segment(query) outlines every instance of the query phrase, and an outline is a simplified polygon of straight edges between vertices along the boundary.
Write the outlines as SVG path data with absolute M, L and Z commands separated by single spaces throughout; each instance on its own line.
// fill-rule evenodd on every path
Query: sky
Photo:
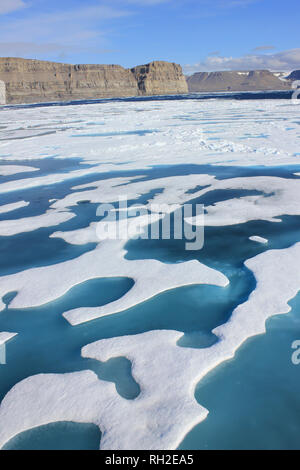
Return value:
M 276 71 L 288 71 L 300 69 L 299 0 L 290 0 L 286 2 L 278 0 L 52 0 L 0 0 L 0 57 L 19 57 L 73 63 L 119 64 L 127 68 L 157 60 L 164 60 L 179 63 L 188 74 L 200 71 L 268 69 Z

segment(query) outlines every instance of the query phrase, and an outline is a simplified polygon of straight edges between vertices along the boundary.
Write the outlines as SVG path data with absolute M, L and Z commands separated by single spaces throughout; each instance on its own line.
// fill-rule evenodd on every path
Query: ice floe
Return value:
M 99 426 L 102 432 L 101 449 L 171 449 L 177 446 L 188 431 L 206 416 L 207 411 L 196 403 L 191 384 L 195 378 L 195 368 L 197 361 L 195 351 L 175 346 L 182 333 L 173 331 L 157 331 L 131 337 L 127 336 L 113 340 L 105 340 L 83 349 L 83 356 L 104 360 L 119 356 L 121 351 L 129 358 L 133 358 L 133 374 L 141 386 L 141 394 L 134 400 L 126 400 L 118 395 L 113 384 L 101 381 L 93 372 L 87 371 L 78 373 L 59 375 L 40 375 L 29 378 L 14 387 L 3 401 L 0 410 L 0 422 L 8 424 L 0 429 L 0 446 L 21 431 L 54 421 L 90 422 Z M 25 406 L 21 408 L 20 392 L 25 399 Z
M 0 236 L 12 236 L 20 233 L 33 231 L 43 227 L 47 227 L 54 226 L 58 225 L 69 220 L 76 215 L 70 212 L 56 211 L 49 209 L 47 212 L 41 215 L 12 220 L 8 220 L 0 221 Z
M 76 205 L 79 201 L 86 200 L 92 203 L 107 203 L 117 202 L 121 199 L 134 200 L 151 192 L 157 190 L 161 190 L 152 195 L 149 195 L 148 200 L 144 207 L 154 211 L 155 205 L 174 204 L 183 204 L 196 197 L 202 194 L 201 188 L 192 194 L 187 191 L 197 186 L 211 186 L 215 180 L 214 176 L 203 174 L 200 175 L 174 176 L 163 178 L 158 178 L 140 181 L 141 177 L 123 178 L 114 178 L 93 182 L 94 189 L 86 190 L 83 189 L 90 188 L 91 184 L 77 186 L 73 187 L 73 192 L 62 199 L 58 200 L 51 205 L 51 208 L 56 209 L 65 210 L 70 207 Z
M 20 208 L 28 206 L 30 203 L 27 201 L 18 201 L 18 202 L 2 205 L 0 207 L 0 214 L 7 213 L 15 210 Z
M 251 177 L 227 179 L 219 181 L 214 181 L 210 187 L 204 189 L 197 194 L 201 196 L 212 190 L 249 190 L 261 192 L 262 194 L 232 198 L 221 201 L 205 207 L 205 226 L 224 226 L 240 224 L 253 220 L 265 220 L 273 222 L 281 222 L 280 216 L 285 215 L 300 215 L 299 193 L 300 183 L 299 179 L 290 179 L 268 176 L 258 176 L 256 177 Z
M 107 240 L 98 245 L 96 249 L 72 260 L 50 266 L 30 269 L 22 272 L 1 277 L 0 298 L 11 291 L 18 291 L 18 295 L 11 301 L 10 308 L 24 308 L 42 305 L 63 295 L 72 287 L 89 279 L 107 277 L 131 277 L 135 282 L 134 286 L 120 299 L 101 307 L 76 309 L 63 313 L 70 323 L 76 324 L 122 311 L 148 299 L 164 291 L 185 285 L 202 284 L 209 284 L 221 286 L 226 286 L 229 281 L 223 274 L 194 260 L 177 264 L 165 264 L 155 260 L 141 260 L 129 261 L 124 258 L 123 242 Z
M 249 240 L 260 243 L 264 244 L 268 243 L 268 239 L 258 236 L 254 235 L 255 236 L 251 236 L 250 235 Z

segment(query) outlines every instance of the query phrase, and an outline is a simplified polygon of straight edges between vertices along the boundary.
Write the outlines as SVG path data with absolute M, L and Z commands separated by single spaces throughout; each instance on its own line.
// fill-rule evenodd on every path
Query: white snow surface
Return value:
M 6 220 L 0 221 L 0 236 L 12 236 L 21 233 L 33 231 L 43 227 L 47 227 L 54 226 L 58 225 L 69 220 L 75 216 L 73 213 L 60 211 L 54 211 L 50 209 L 50 210 L 43 214 L 38 216 L 27 217 L 20 219 L 10 220 Z
M 1 345 L 7 342 L 11 339 L 17 335 L 17 333 L 7 332 L 0 332 L 0 345 Z
M 255 236 L 251 236 L 248 238 L 252 241 L 264 244 L 268 243 L 268 239 L 265 238 L 260 236 L 254 235 Z
M 294 163 L 299 159 L 294 155 L 300 151 L 297 139 L 299 132 L 297 123 L 298 115 L 298 107 L 293 105 L 291 100 L 217 100 L 188 100 L 178 101 L 125 102 L 121 103 L 112 102 L 80 106 L 80 115 L 78 106 L 19 109 L 2 109 L 0 119 L 7 128 L 2 134 L 7 140 L 0 141 L 0 155 L 5 153 L 5 161 L 44 159 L 48 157 L 63 158 L 79 158 L 98 167 L 97 171 L 103 172 L 119 169 L 122 162 L 122 169 L 142 169 L 153 165 L 189 163 L 193 164 L 268 165 Z M 144 130 L 153 132 L 145 135 L 125 134 Z M 29 135 L 30 139 L 20 139 L 20 126 L 24 136 Z M 71 172 L 75 174 L 77 170 L 63 174 L 68 179 Z M 44 135 L 47 131 L 55 131 L 54 134 Z M 33 127 L 42 131 L 32 131 Z M 91 169 L 81 170 L 89 173 Z

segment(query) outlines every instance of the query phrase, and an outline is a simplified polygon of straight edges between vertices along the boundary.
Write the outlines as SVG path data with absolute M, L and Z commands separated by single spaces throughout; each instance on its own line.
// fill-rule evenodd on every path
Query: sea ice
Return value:
M 55 226 L 67 221 L 76 216 L 74 213 L 68 212 L 58 211 L 54 211 L 50 209 L 45 213 L 41 215 L 12 220 L 6 220 L 0 221 L 0 236 L 12 236 L 20 233 L 29 232 L 36 230 L 40 228 L 45 227 Z
M 95 250 L 84 254 L 77 258 L 51 266 L 35 268 L 14 274 L 1 277 L 0 298 L 12 290 L 19 292 L 10 304 L 10 308 L 26 308 L 41 305 L 60 297 L 75 285 L 94 278 L 115 277 L 131 277 L 135 282 L 134 286 L 120 299 L 101 307 L 75 309 L 63 314 L 73 325 L 103 316 L 123 311 L 164 291 L 185 285 L 202 284 L 210 284 L 220 286 L 226 286 L 229 281 L 223 274 L 195 260 L 177 264 L 165 264 L 155 260 L 141 260 L 129 261 L 124 258 L 125 251 L 121 249 L 125 241 L 114 241 L 108 240 L 99 244 Z M 59 283 L 55 282 L 59 278 Z
M 0 332 L 0 345 L 1 345 L 7 342 L 15 336 L 17 335 L 17 333 L 5 332 Z
M 41 215 L 0 222 L 0 236 L 9 236 L 54 225 L 56 231 L 50 236 L 61 238 L 71 244 L 98 243 L 95 249 L 69 261 L 24 271 L 1 277 L 0 298 L 13 291 L 19 292 L 9 305 L 13 308 L 35 307 L 59 298 L 74 286 L 90 279 L 105 277 L 128 277 L 134 279 L 134 285 L 122 298 L 101 307 L 74 309 L 64 313 L 65 318 L 73 325 L 125 310 L 166 290 L 194 284 L 209 284 L 224 287 L 230 282 L 222 273 L 194 260 L 176 264 L 167 264 L 154 260 L 125 260 L 124 240 L 100 241 L 97 235 L 97 223 L 91 220 L 88 226 L 63 233 L 58 226 L 76 215 L 69 209 L 85 199 L 93 203 L 116 202 L 120 196 L 133 201 L 150 196 L 145 204 L 149 211 L 152 204 L 183 204 L 214 191 L 228 191 L 228 198 L 207 205 L 204 220 L 205 226 L 222 226 L 239 224 L 254 220 L 280 221 L 280 216 L 299 215 L 299 174 L 293 168 L 293 177 L 257 176 L 233 177 L 238 166 L 259 168 L 267 171 L 269 167 L 298 164 L 299 139 L 298 110 L 289 100 L 234 101 L 222 100 L 145 102 L 113 102 L 80 106 L 80 120 L 77 106 L 18 109 L 3 109 L 0 116 L 5 122 L 6 140 L 0 140 L 0 150 L 7 163 L 20 162 L 20 166 L 8 165 L 0 167 L 0 174 L 6 176 L 37 169 L 23 166 L 21 162 L 48 158 L 77 159 L 90 166 L 73 165 L 71 170 L 3 182 L 0 188 L 2 194 L 47 186 L 72 180 L 73 188 L 65 197 L 52 200 L 51 209 Z M 245 262 L 245 266 L 254 274 L 257 284 L 247 301 L 237 307 L 228 322 L 212 330 L 219 340 L 209 348 L 197 349 L 181 347 L 177 344 L 183 333 L 175 331 L 152 331 L 138 335 L 109 338 L 84 346 L 82 356 L 101 361 L 125 355 L 132 363 L 132 372 L 142 391 L 135 400 L 126 400 L 118 395 L 113 384 L 101 380 L 91 371 L 76 372 L 69 374 L 42 374 L 30 377 L 15 385 L 7 394 L 0 407 L 0 446 L 24 430 L 56 421 L 88 422 L 97 424 L 102 432 L 101 449 L 175 449 L 190 429 L 206 417 L 208 411 L 195 402 L 194 393 L 196 383 L 220 363 L 233 357 L 239 346 L 251 336 L 264 333 L 267 317 L 291 310 L 288 303 L 300 289 L 299 265 L 300 242 L 286 249 L 267 251 Z M 225 180 L 211 174 L 193 174 L 193 165 L 207 165 L 207 172 L 221 175 L 220 166 L 226 166 L 230 176 Z M 163 171 L 165 165 L 173 166 L 168 173 L 179 171 L 179 164 L 188 174 L 162 177 L 154 171 L 156 165 Z M 0 212 L 4 213 L 28 205 L 25 201 L 0 206 Z M 0 342 L 10 339 L 14 333 L 1 332 Z M 157 130 L 155 136 L 141 132 L 144 128 Z M 267 239 L 254 235 L 249 239 L 266 243 Z M 230 197 L 230 191 L 240 191 L 241 197 Z M 243 195 L 243 190 L 259 192 L 254 195 Z M 117 138 L 111 136 L 117 129 L 119 133 Z M 81 181 L 87 176 L 92 182 Z M 189 223 L 198 224 L 193 217 Z
M 101 449 L 175 449 L 190 429 L 207 416 L 207 410 L 195 402 L 194 389 L 197 382 L 220 363 L 233 357 L 237 349 L 247 338 L 265 332 L 265 321 L 272 315 L 286 313 L 291 309 L 288 303 L 300 289 L 299 261 L 300 257 L 300 242 L 289 248 L 281 250 L 270 250 L 246 261 L 246 266 L 255 274 L 257 286 L 247 301 L 237 307 L 228 322 L 213 330 L 220 340 L 208 349 L 192 349 L 176 345 L 183 333 L 172 331 L 152 331 L 142 334 L 101 340 L 86 346 L 82 350 L 82 356 L 102 361 L 115 357 L 126 356 L 132 363 L 132 373 L 141 390 L 140 395 L 134 400 L 126 400 L 118 395 L 113 384 L 98 380 L 93 372 L 87 371 L 68 374 L 43 374 L 27 378 L 12 388 L 3 400 L 0 410 L 0 446 L 22 431 L 55 421 L 89 422 L 98 425 L 102 432 Z
M 252 241 L 264 244 L 268 243 L 268 239 L 258 236 L 251 236 L 248 238 Z

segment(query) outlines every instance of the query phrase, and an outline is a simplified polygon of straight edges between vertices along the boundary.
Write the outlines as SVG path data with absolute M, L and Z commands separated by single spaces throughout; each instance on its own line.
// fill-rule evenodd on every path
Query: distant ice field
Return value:
M 300 126 L 299 106 L 293 103 L 288 92 L 194 95 L 31 105 L 5 106 L 0 109 L 0 353 L 5 349 L 5 362 L 0 363 L 0 448 L 96 448 L 105 449 L 298 448 L 299 418 L 300 369 L 292 362 L 292 342 L 300 338 Z M 154 216 L 153 225 L 160 223 L 160 217 L 152 211 L 155 204 L 204 205 L 204 247 L 197 251 L 185 250 L 185 240 L 145 239 L 131 235 L 119 240 L 99 240 L 97 228 L 101 218 L 96 211 L 100 204 L 111 204 L 118 210 L 119 198 L 126 198 L 129 205 L 142 206 Z M 147 227 L 142 215 L 128 218 Z M 200 222 L 192 218 L 186 222 L 196 227 Z

